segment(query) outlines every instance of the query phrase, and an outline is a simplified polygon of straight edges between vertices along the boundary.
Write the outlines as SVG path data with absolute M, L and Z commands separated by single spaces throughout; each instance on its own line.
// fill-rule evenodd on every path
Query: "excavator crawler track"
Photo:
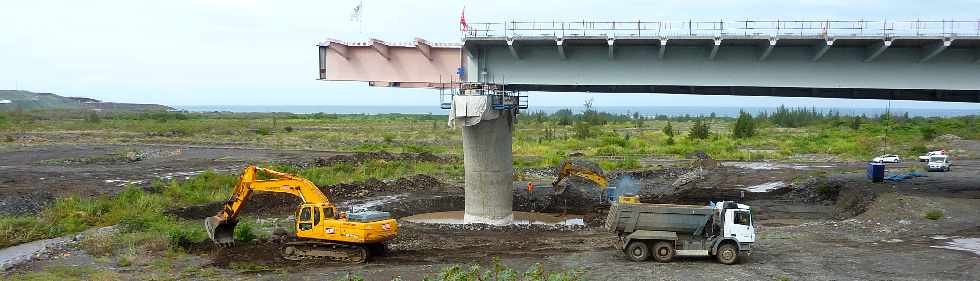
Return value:
M 370 253 L 366 247 L 361 245 L 355 245 L 322 241 L 299 241 L 292 241 L 286 242 L 281 246 L 282 258 L 295 261 L 326 261 L 340 263 L 357 264 L 366 262 L 370 256 Z

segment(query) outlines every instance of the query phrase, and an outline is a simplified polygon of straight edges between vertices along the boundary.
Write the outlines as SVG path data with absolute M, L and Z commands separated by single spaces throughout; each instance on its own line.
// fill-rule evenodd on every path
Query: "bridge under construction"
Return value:
M 745 21 L 629 22 L 524 22 L 474 23 L 462 33 L 462 43 L 434 43 L 418 38 L 411 42 L 397 43 L 374 39 L 364 42 L 348 42 L 330 39 L 319 43 L 319 79 L 331 81 L 365 81 L 374 86 L 428 88 L 443 89 L 442 107 L 450 110 L 451 125 L 462 127 L 464 151 L 466 206 L 465 215 L 469 222 L 504 223 L 510 220 L 512 179 L 511 125 L 518 112 L 527 107 L 525 91 L 572 92 L 646 93 L 912 100 L 980 103 L 980 21 Z

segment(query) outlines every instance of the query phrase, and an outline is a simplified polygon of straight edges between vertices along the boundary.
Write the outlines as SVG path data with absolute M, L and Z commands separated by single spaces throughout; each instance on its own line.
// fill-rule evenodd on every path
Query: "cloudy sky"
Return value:
M 515 20 L 683 20 L 800 19 L 888 20 L 924 19 L 980 19 L 980 1 L 862 0 L 824 0 L 778 1 L 744 0 L 705 1 L 673 0 L 647 1 L 467 0 L 442 1 L 364 0 L 361 24 L 350 21 L 351 12 L 360 0 L 180 0 L 158 1 L 124 0 L 5 0 L 0 3 L 0 89 L 18 89 L 91 97 L 111 101 L 157 103 L 172 105 L 437 105 L 439 96 L 432 90 L 373 88 L 360 83 L 315 81 L 317 69 L 315 42 L 327 37 L 353 41 L 374 37 L 392 41 L 408 41 L 417 36 L 443 42 L 458 42 L 458 16 L 464 5 L 469 22 Z M 804 106 L 851 107 L 884 107 L 888 102 L 823 99 L 751 97 L 715 97 L 643 94 L 532 93 L 532 105 L 577 105 L 590 96 L 595 98 L 595 105 L 766 106 L 782 104 Z M 979 109 L 979 104 L 913 102 L 893 102 L 892 107 Z

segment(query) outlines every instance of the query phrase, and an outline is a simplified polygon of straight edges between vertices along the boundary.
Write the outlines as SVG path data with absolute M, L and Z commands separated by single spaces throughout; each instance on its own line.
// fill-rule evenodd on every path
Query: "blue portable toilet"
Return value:
M 876 183 L 883 182 L 885 174 L 885 165 L 882 163 L 869 163 L 867 169 L 867 176 L 871 181 Z
M 613 187 L 607 187 L 606 190 L 606 199 L 610 202 L 616 202 L 617 200 L 616 191 L 616 187 L 612 186 Z

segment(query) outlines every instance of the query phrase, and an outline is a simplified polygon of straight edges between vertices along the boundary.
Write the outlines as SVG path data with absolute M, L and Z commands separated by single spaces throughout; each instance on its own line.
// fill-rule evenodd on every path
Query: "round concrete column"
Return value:
M 513 221 L 512 206 L 513 174 L 511 116 L 508 111 L 502 111 L 500 118 L 489 120 L 484 120 L 473 126 L 466 126 L 462 128 L 465 177 L 465 204 L 464 219 L 465 223 L 509 224 Z

